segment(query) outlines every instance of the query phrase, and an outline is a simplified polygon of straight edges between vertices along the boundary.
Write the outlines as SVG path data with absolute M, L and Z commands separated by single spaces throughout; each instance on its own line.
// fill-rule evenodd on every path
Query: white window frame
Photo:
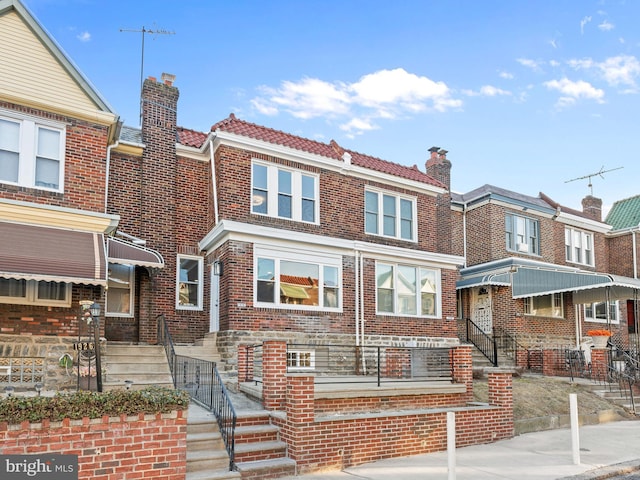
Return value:
M 127 267 L 129 270 L 129 278 L 128 289 L 122 288 L 114 288 L 113 285 L 109 285 L 111 280 L 109 277 L 107 280 L 109 287 L 106 292 L 105 299 L 105 316 L 110 317 L 125 317 L 130 318 L 134 317 L 134 308 L 135 286 L 135 266 L 123 264 L 113 264 L 109 263 L 109 269 L 113 265 L 117 265 L 123 267 Z M 129 302 L 128 313 L 118 312 L 112 312 L 108 310 L 109 306 L 109 292 L 115 289 L 120 290 L 128 290 L 129 296 Z
M 65 300 L 38 299 L 38 289 L 39 281 L 35 280 L 9 279 L 8 280 L 22 281 L 26 281 L 25 295 L 24 297 L 12 296 L 0 296 L 0 303 L 9 304 L 31 305 L 60 307 L 71 307 L 72 288 L 72 283 L 58 282 L 64 284 L 65 292 Z
M 604 318 L 600 319 L 592 315 L 596 312 L 597 306 L 606 302 L 594 302 L 590 304 L 584 304 L 583 307 L 584 318 L 585 322 L 607 324 L 606 314 Z M 612 324 L 620 324 L 620 314 L 619 301 L 610 301 L 609 310 L 610 315 L 609 322 Z M 615 314 L 612 318 L 611 316 L 612 310 Z M 591 312 L 591 316 L 588 316 L 589 309 Z
M 505 234 L 506 250 L 533 255 L 539 255 L 540 249 L 540 236 L 539 220 L 513 213 L 506 213 L 505 218 Z
M 398 263 L 394 263 L 383 261 L 376 262 L 375 287 L 375 297 L 376 315 L 404 317 L 440 318 L 442 310 L 441 270 L 436 268 Z M 397 287 L 398 283 L 398 267 L 416 268 L 416 290 L 414 299 L 416 307 L 416 314 L 400 313 L 400 295 Z M 378 296 L 380 287 L 378 284 L 378 271 L 380 266 L 391 267 L 393 274 L 393 282 L 392 287 L 387 289 L 393 291 L 393 312 L 379 311 L 378 307 L 379 305 Z M 435 301 L 431 307 L 434 310 L 432 314 L 422 312 L 422 301 L 420 288 L 418 288 L 422 270 L 433 273 L 435 280 Z
M 529 316 L 533 316 L 549 318 L 565 318 L 564 305 L 564 297 L 562 292 L 545 295 L 541 295 L 536 297 L 528 297 L 524 298 L 524 315 Z M 547 315 L 537 314 L 533 309 L 533 303 L 538 299 L 544 297 L 550 297 L 551 299 L 552 309 L 560 308 L 560 315 Z
M 315 350 L 295 349 L 291 350 L 287 350 L 287 366 L 288 370 L 302 371 L 315 370 Z M 301 363 L 308 363 L 308 365 L 301 365 Z
M 176 272 L 176 310 L 182 310 L 203 311 L 204 274 L 204 258 L 199 256 L 187 255 L 177 255 Z M 197 289 L 197 301 L 196 305 L 180 304 L 180 291 L 183 285 L 195 285 Z M 180 276 L 182 270 L 181 265 L 182 260 L 187 260 L 196 261 L 198 264 L 198 277 L 196 281 L 191 281 Z
M 592 232 L 587 232 L 569 227 L 565 227 L 565 256 L 567 262 L 590 266 L 594 266 L 595 262 L 594 245 L 594 236 Z M 586 244 L 591 247 L 587 249 Z M 577 259 L 576 257 L 581 257 Z
M 251 196 L 252 200 L 251 209 L 252 214 L 290 220 L 300 222 L 314 224 L 319 224 L 319 175 L 312 172 L 289 168 L 279 165 L 253 159 L 251 169 Z M 267 184 L 266 188 L 267 202 L 267 213 L 258 212 L 254 210 L 254 202 L 257 200 L 253 194 L 255 188 L 254 177 L 254 166 L 258 165 L 267 168 Z M 291 191 L 285 194 L 291 198 L 291 216 L 280 216 L 278 211 L 279 187 L 279 172 L 289 172 L 291 176 Z M 313 213 L 314 221 L 303 220 L 303 203 L 310 200 L 314 202 Z M 313 197 L 303 196 L 303 176 L 313 179 Z M 261 188 L 258 190 L 265 190 Z
M 323 255 L 322 253 L 299 250 L 283 250 L 276 248 L 254 246 L 253 300 L 255 307 L 274 308 L 286 310 L 299 310 L 341 312 L 342 308 L 343 289 L 342 280 L 342 257 L 338 255 Z M 323 300 L 325 283 L 324 274 L 324 267 L 336 268 L 337 273 L 337 284 L 334 288 L 338 291 L 336 307 L 281 303 L 280 295 L 274 295 L 274 302 L 258 301 L 258 281 L 265 281 L 258 278 L 258 263 L 260 259 L 274 261 L 274 292 L 280 292 L 280 268 L 281 262 L 293 262 L 306 264 L 318 267 L 318 301 Z
M 66 128 L 64 124 L 29 116 L 19 116 L 12 112 L 0 109 L 0 120 L 18 124 L 19 128 L 18 162 L 18 177 L 16 182 L 0 178 L 0 183 L 15 185 L 24 187 L 56 192 L 64 192 L 65 164 L 65 154 Z M 59 162 L 58 179 L 58 188 L 36 185 L 36 175 L 38 136 L 41 129 L 51 130 L 59 133 L 58 158 L 51 159 Z
M 364 195 L 364 230 L 367 235 L 372 235 L 390 238 L 394 238 L 405 241 L 412 242 L 417 242 L 417 202 L 416 197 L 411 197 L 393 192 L 375 189 L 376 188 L 366 187 Z M 391 197 L 395 199 L 395 235 L 389 235 L 384 233 L 384 221 L 385 217 L 384 210 L 384 197 Z M 402 218 L 401 216 L 402 210 L 401 206 L 403 201 L 411 203 L 411 238 L 406 238 L 402 236 Z M 367 194 L 372 194 L 377 196 L 377 208 L 376 212 L 367 210 Z M 368 230 L 367 216 L 376 215 L 376 230 L 372 231 Z

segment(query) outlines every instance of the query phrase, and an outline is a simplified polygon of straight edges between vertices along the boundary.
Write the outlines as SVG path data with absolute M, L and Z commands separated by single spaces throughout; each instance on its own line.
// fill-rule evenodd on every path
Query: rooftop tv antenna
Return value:
M 597 172 L 579 177 L 575 178 L 565 181 L 567 183 L 579 180 L 585 179 L 589 180 L 588 186 L 590 189 L 590 193 L 593 197 L 593 192 L 592 177 L 599 176 L 604 179 L 603 173 L 606 173 L 624 168 L 625 167 L 618 167 L 611 169 L 605 170 L 603 165 L 600 170 Z
M 130 29 L 125 29 L 121 28 L 119 32 L 126 32 L 141 33 L 141 56 L 140 79 L 140 110 L 139 114 L 140 118 L 140 126 L 142 122 L 142 93 L 143 83 L 144 61 L 145 39 L 145 34 L 156 35 L 154 36 L 163 35 L 174 35 L 176 32 L 159 29 L 146 29 L 143 25 L 142 28 L 138 30 Z

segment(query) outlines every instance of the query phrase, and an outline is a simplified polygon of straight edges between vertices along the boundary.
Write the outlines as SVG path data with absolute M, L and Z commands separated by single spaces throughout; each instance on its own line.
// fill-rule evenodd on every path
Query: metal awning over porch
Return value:
M 49 281 L 106 286 L 106 254 L 103 234 L 99 233 L 5 222 L 0 222 L 0 277 L 4 278 L 43 281 Z
M 462 278 L 456 284 L 457 289 L 486 285 L 499 285 L 512 286 L 512 298 L 523 298 L 565 292 L 573 292 L 573 303 L 588 303 L 612 300 L 630 299 L 635 297 L 640 289 L 640 280 L 604 273 L 595 273 L 576 268 L 512 258 L 460 270 Z
M 107 242 L 107 251 L 108 261 L 112 263 L 132 265 L 140 266 L 150 268 L 164 268 L 164 260 L 160 253 L 149 248 L 121 239 L 112 237 L 108 237 Z

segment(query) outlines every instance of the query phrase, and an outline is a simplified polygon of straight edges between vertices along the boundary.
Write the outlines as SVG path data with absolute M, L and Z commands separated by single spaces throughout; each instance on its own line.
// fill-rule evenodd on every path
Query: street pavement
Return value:
M 493 443 L 460 448 L 456 450 L 454 475 L 449 476 L 447 451 L 384 460 L 336 471 L 308 474 L 290 478 L 309 480 L 356 480 L 360 479 L 445 480 L 549 480 L 553 479 L 590 480 L 609 478 L 630 479 L 640 479 L 640 421 L 631 420 L 579 427 L 579 464 L 574 464 L 571 429 L 559 429 L 530 433 Z

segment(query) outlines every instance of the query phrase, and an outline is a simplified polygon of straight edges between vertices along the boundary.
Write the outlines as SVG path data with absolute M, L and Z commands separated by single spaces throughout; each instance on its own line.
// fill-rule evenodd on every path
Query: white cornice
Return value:
M 212 252 L 228 240 L 244 241 L 254 243 L 258 241 L 263 244 L 267 241 L 271 244 L 286 247 L 294 247 L 298 245 L 312 246 L 319 251 L 330 253 L 353 254 L 356 250 L 377 258 L 393 259 L 433 265 L 447 269 L 454 269 L 464 263 L 463 257 L 392 246 L 388 246 L 367 242 L 348 240 L 318 235 L 290 231 L 226 220 L 221 222 L 208 233 L 199 243 L 200 250 Z
M 556 221 L 563 224 L 579 228 L 586 230 L 590 230 L 599 233 L 607 233 L 613 228 L 610 225 L 590 219 L 563 212 L 561 212 L 556 216 Z
M 96 212 L 18 201 L 7 199 L 0 199 L 0 221 L 53 227 L 100 233 L 110 233 L 116 229 L 120 219 L 119 215 L 113 215 Z
M 188 158 L 196 160 L 205 162 L 209 162 L 209 157 L 204 148 L 198 148 L 182 145 L 184 144 L 176 143 L 176 155 L 180 157 Z

